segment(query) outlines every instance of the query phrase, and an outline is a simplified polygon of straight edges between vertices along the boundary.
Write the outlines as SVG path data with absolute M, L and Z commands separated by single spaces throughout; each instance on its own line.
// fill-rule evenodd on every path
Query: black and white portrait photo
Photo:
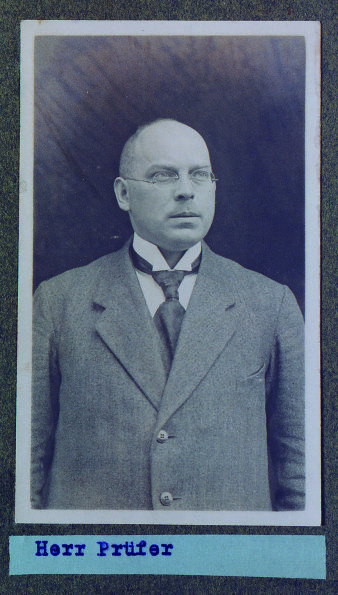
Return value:
M 16 518 L 18 522 L 89 522 L 306 525 L 320 523 L 319 274 L 319 70 L 316 49 L 319 31 L 308 23 L 75 23 L 23 23 L 20 212 L 18 427 Z

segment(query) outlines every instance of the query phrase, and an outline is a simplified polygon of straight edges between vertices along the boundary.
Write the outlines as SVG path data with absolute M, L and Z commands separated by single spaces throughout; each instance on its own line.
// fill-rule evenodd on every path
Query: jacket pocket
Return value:
M 256 380 L 259 381 L 264 381 L 265 379 L 266 366 L 265 363 L 263 363 L 246 376 L 242 378 L 237 379 L 237 385 L 246 384 L 244 383 L 249 383 Z

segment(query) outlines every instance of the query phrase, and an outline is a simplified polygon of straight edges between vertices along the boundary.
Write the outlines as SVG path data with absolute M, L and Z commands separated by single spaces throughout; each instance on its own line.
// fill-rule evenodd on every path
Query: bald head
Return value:
M 154 159 L 159 148 L 167 153 L 169 158 L 172 155 L 177 158 L 181 153 L 184 157 L 186 149 L 191 151 L 191 147 L 194 146 L 194 151 L 198 151 L 204 160 L 206 165 L 210 164 L 209 152 L 205 142 L 201 135 L 197 131 L 190 127 L 175 120 L 169 119 L 159 119 L 138 128 L 135 134 L 130 137 L 123 148 L 120 161 L 120 176 L 125 177 L 138 175 L 138 171 L 143 168 L 146 163 Z

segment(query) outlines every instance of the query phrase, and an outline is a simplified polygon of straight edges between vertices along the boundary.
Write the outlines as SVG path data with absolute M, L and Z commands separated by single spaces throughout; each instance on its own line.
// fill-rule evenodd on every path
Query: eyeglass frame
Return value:
M 123 177 L 124 180 L 126 180 L 142 182 L 148 183 L 154 185 L 164 186 L 169 182 L 173 181 L 177 182 L 181 179 L 180 175 L 175 173 L 175 176 L 171 176 L 173 177 L 167 181 L 163 182 L 150 180 L 141 179 L 137 179 L 130 177 Z M 208 172 L 210 177 L 209 180 L 212 183 L 217 182 L 219 179 L 214 176 L 213 172 Z M 189 178 L 192 182 L 193 180 L 189 174 Z

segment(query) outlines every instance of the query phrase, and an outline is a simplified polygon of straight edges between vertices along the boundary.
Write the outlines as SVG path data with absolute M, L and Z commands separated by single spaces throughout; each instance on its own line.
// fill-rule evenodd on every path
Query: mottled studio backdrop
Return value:
M 215 221 L 207 237 L 210 247 L 218 253 L 290 286 L 302 307 L 304 303 L 304 121 L 305 46 L 303 37 L 67 37 L 37 37 L 35 51 L 35 165 L 34 188 L 34 285 L 67 269 L 86 264 L 106 253 L 119 248 L 129 236 L 131 231 L 127 215 L 118 209 L 114 196 L 113 182 L 118 173 L 119 156 L 124 143 L 138 125 L 159 117 L 175 118 L 193 127 L 203 135 L 210 149 L 213 169 L 218 179 Z

